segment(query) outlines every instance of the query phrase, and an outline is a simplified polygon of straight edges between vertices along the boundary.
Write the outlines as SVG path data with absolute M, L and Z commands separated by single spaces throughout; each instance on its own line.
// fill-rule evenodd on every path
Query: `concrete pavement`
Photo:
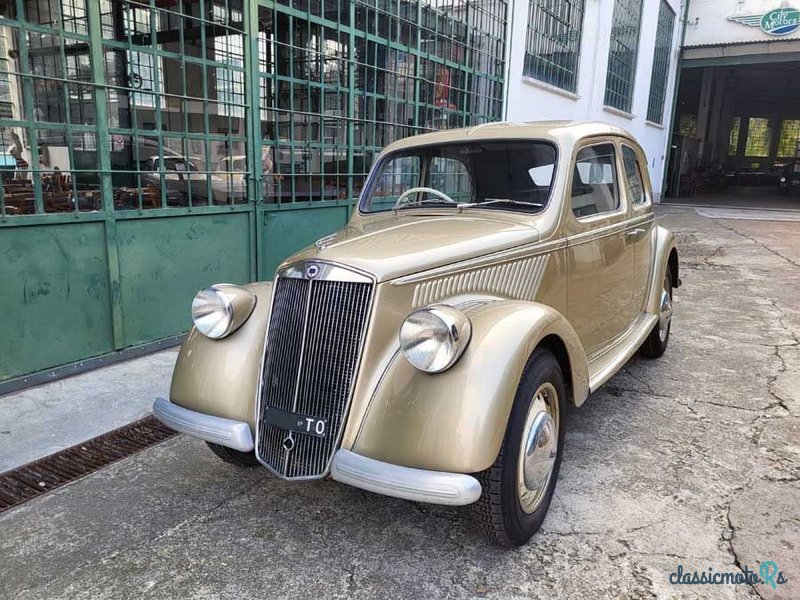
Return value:
M 285 598 L 501 598 L 800 597 L 800 249 L 797 223 L 706 218 L 689 208 L 671 207 L 660 210 L 660 218 L 679 235 L 684 286 L 677 293 L 671 345 L 662 360 L 635 359 L 567 419 L 566 446 L 556 495 L 542 531 L 524 548 L 508 552 L 488 544 L 472 526 L 467 510 L 423 505 L 377 496 L 328 481 L 303 484 L 280 481 L 261 469 L 242 471 L 219 462 L 201 443 L 182 435 L 0 516 L 0 578 L 4 598 Z M 746 566 L 755 571 L 762 561 L 775 561 L 790 582 L 779 587 L 736 585 L 676 586 L 668 578 L 677 569 L 737 573 Z
M 0 397 L 0 473 L 95 437 L 143 417 L 150 413 L 154 397 L 168 395 L 171 376 L 178 350 L 174 348 L 133 359 L 54 382 L 44 384 Z

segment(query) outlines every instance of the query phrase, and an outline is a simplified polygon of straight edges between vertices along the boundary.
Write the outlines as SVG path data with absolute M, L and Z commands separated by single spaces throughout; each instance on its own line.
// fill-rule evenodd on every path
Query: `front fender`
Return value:
M 560 344 L 569 359 L 568 377 L 573 402 L 580 405 L 589 393 L 586 355 L 575 332 L 564 317 L 553 308 L 537 303 L 517 301 L 494 301 L 466 311 L 472 323 L 472 340 L 463 355 L 453 367 L 441 374 L 428 374 L 415 369 L 400 352 L 395 355 L 375 389 L 353 446 L 353 451 L 370 458 L 408 467 L 462 473 L 474 473 L 488 468 L 495 460 L 501 445 L 518 384 L 529 357 L 540 342 Z
M 173 374 L 169 399 L 176 405 L 205 414 L 245 422 L 255 431 L 255 402 L 272 296 L 272 282 L 261 282 L 243 286 L 256 295 L 257 300 L 253 312 L 244 324 L 228 337 L 218 340 L 209 339 L 193 327 L 180 350 Z

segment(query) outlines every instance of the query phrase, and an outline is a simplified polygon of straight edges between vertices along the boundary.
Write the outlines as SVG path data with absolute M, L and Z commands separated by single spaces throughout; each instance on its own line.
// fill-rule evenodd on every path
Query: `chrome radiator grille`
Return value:
M 337 274 L 321 272 L 316 280 L 305 276 L 311 271 L 307 268 L 293 271 L 293 276 L 277 277 L 266 344 L 257 427 L 257 457 L 278 475 L 288 478 L 318 478 L 326 475 L 331 457 L 338 445 L 345 418 L 371 303 L 373 284 L 363 276 L 352 274 L 357 280 L 344 281 L 332 279 Z M 324 438 L 288 431 L 265 421 L 263 415 L 271 408 L 327 420 L 327 434 Z M 330 270 L 343 274 L 344 270 L 338 267 Z

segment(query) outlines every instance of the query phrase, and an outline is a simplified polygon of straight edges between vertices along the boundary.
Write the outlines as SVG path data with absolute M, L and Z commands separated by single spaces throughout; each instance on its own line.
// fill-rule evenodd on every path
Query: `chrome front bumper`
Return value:
M 208 415 L 180 407 L 162 398 L 156 398 L 153 407 L 153 415 L 170 428 L 206 441 L 228 447 L 243 452 L 251 452 L 254 448 L 253 438 L 249 425 L 246 423 Z
M 375 460 L 341 448 L 335 453 L 331 468 L 331 476 L 334 480 L 376 493 L 421 502 L 458 506 L 474 503 L 481 496 L 481 486 L 477 479 L 469 475 L 425 470 L 400 466 Z
M 341 448 L 334 454 L 330 475 L 334 480 L 372 492 L 414 501 L 455 506 L 467 505 L 476 502 L 481 494 L 481 486 L 477 479 L 470 475 L 425 470 L 400 466 L 372 459 Z M 162 422 L 174 430 L 214 443 L 244 452 L 253 452 L 254 445 L 250 426 L 246 423 L 204 414 L 180 407 L 162 398 L 157 398 L 153 406 L 153 414 Z

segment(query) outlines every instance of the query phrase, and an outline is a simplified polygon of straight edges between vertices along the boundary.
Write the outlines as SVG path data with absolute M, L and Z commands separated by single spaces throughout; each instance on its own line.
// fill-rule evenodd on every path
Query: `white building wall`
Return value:
M 670 139 L 672 104 L 676 83 L 683 4 L 686 0 L 668 0 L 676 15 L 664 113 L 662 125 L 646 121 L 658 15 L 661 0 L 644 0 L 633 102 L 630 114 L 604 105 L 605 88 L 614 0 L 586 0 L 585 5 L 577 85 L 577 92 L 573 94 L 527 77 L 523 74 L 529 5 L 528 0 L 512 0 L 512 13 L 509 23 L 508 89 L 506 119 L 512 121 L 561 119 L 602 121 L 627 129 L 639 142 L 647 153 L 650 175 L 656 197 L 660 197 L 667 150 Z
M 745 25 L 730 18 L 744 18 L 750 16 L 761 16 L 784 5 L 780 0 L 691 0 L 688 11 L 685 47 L 751 42 L 781 42 L 789 40 L 800 40 L 800 27 L 792 33 L 778 36 L 771 35 L 762 30 L 759 25 Z M 800 1 L 786 2 L 787 7 L 800 8 Z

